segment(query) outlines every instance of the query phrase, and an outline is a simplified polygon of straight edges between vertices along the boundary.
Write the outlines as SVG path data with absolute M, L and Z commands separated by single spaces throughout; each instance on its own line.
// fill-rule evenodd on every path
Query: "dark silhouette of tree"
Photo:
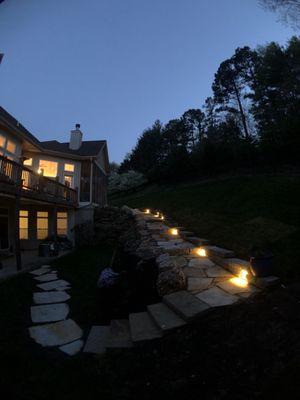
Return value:
M 250 138 L 249 128 L 247 121 L 246 108 L 243 101 L 248 97 L 251 86 L 254 86 L 255 78 L 255 62 L 257 62 L 255 52 L 251 51 L 249 47 L 245 47 L 243 48 L 238 48 L 232 57 L 222 62 L 215 76 L 214 82 L 212 86 L 214 95 L 214 102 L 220 106 L 218 111 L 223 112 L 228 112 L 235 115 L 239 115 L 246 139 Z
M 275 12 L 280 16 L 280 20 L 287 24 L 292 26 L 295 30 L 300 28 L 300 0 L 260 0 L 260 4 L 266 9 Z

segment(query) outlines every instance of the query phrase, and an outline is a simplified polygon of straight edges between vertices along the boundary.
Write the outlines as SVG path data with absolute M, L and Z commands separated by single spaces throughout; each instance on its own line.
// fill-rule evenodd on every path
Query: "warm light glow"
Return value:
M 166 218 L 161 214 L 161 215 L 160 219 L 163 220 Z
M 159 218 L 160 217 L 160 213 L 158 211 L 154 216 L 154 217 Z
M 43 171 L 40 167 L 37 172 L 39 173 L 37 174 L 42 174 Z
M 202 248 L 198 248 L 196 251 L 197 255 L 199 255 L 201 257 L 206 257 L 207 255 L 206 250 Z
M 55 178 L 57 175 L 58 163 L 54 161 L 46 160 L 40 160 L 39 163 L 39 169 L 42 169 L 43 171 L 43 175 L 47 177 L 50 177 Z
M 171 228 L 170 230 L 170 234 L 176 236 L 178 235 L 178 229 L 176 228 Z
M 235 278 L 230 279 L 231 282 L 237 286 L 242 287 L 247 287 L 248 285 L 247 274 L 248 276 L 248 271 L 247 271 L 244 269 L 243 268 L 240 272 L 238 277 L 233 277 Z
M 145 212 L 145 214 L 150 214 L 150 209 L 146 209 Z

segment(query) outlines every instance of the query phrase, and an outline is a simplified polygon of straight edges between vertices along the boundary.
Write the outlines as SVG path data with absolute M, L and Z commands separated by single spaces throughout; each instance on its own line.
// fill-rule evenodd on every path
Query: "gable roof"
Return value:
M 101 150 L 106 144 L 106 140 L 86 141 L 82 141 L 81 147 L 77 150 L 73 150 L 69 148 L 69 142 L 64 142 L 62 143 L 55 140 L 51 140 L 53 141 L 48 141 L 40 142 L 44 150 L 49 151 L 57 152 L 69 155 L 84 157 L 94 157 L 98 155 Z
M 28 141 L 39 148 L 41 147 L 41 142 L 32 134 L 16 119 L 10 114 L 2 107 L 0 105 L 0 121 L 2 120 L 3 121 L 11 126 L 21 138 Z

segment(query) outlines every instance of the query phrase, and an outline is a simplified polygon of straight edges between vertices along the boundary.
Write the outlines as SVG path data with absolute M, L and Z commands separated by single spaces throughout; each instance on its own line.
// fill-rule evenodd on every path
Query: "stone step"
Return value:
M 188 277 L 187 290 L 190 291 L 195 292 L 199 292 L 206 289 L 213 283 L 213 279 L 212 278 L 194 277 Z
M 65 320 L 67 317 L 69 313 L 69 306 L 65 303 L 55 303 L 57 304 L 52 304 L 32 306 L 31 309 L 31 318 L 33 323 L 55 322 L 58 321 Z
M 206 303 L 210 306 L 213 307 L 218 307 L 223 306 L 230 305 L 234 303 L 239 300 L 239 297 L 228 293 L 217 287 L 213 287 L 211 288 L 203 291 L 196 295 L 197 298 Z
M 36 269 L 30 272 L 30 274 L 37 276 L 39 276 L 47 273 L 52 269 L 50 268 L 52 267 L 44 265 L 46 266 L 43 266 L 38 269 Z
M 60 290 L 64 290 L 68 289 L 70 284 L 67 281 L 63 280 L 57 280 L 53 281 L 40 284 L 37 284 L 37 287 L 45 291 Z
M 125 319 L 121 320 L 112 320 L 110 326 L 110 331 L 107 340 L 106 348 L 109 349 L 113 349 L 128 348 L 132 347 L 133 343 L 132 343 L 130 330 L 129 321 Z
M 225 249 L 217 246 L 213 246 L 207 245 L 209 246 L 203 246 L 203 247 L 207 252 L 208 256 L 213 256 L 221 258 L 233 258 L 234 256 L 234 252 L 230 250 Z
M 29 331 L 31 338 L 44 347 L 51 346 L 60 346 L 72 342 L 81 338 L 83 333 L 80 327 L 79 327 L 73 320 L 70 319 L 62 321 L 30 327 Z
M 110 333 L 110 326 L 92 326 L 92 327 L 88 336 L 84 347 L 83 352 L 87 353 L 91 353 L 101 355 L 105 353 Z
M 189 236 L 188 239 L 191 243 L 197 246 L 204 246 L 209 244 L 209 240 L 206 239 L 193 236 Z
M 187 323 L 173 311 L 164 303 L 157 303 L 148 306 L 147 308 L 149 313 L 160 330 L 164 333 L 177 328 L 181 327 Z
M 175 245 L 171 244 L 166 245 L 162 247 L 169 255 L 188 255 L 194 247 L 191 243 L 185 242 Z
M 251 273 L 250 266 L 250 262 L 248 262 L 248 261 L 236 258 L 224 258 L 226 259 L 222 259 L 218 260 L 218 264 L 228 270 L 235 275 L 237 275 L 240 273 L 241 269 L 245 269 L 248 273 Z
M 129 315 L 129 319 L 131 335 L 132 340 L 134 343 L 147 341 L 159 338 L 162 336 L 162 332 L 155 324 L 150 316 L 147 312 L 141 312 L 137 313 L 132 313 Z
M 75 341 L 59 347 L 60 350 L 66 354 L 70 356 L 72 356 L 80 352 L 83 346 L 84 342 L 80 339 Z
M 182 318 L 187 321 L 193 320 L 205 312 L 210 308 L 209 305 L 198 299 L 193 295 L 186 291 L 178 291 L 163 297 L 163 302 L 167 305 Z
M 185 230 L 181 230 L 180 233 L 180 235 L 184 237 L 189 237 L 187 238 L 192 237 L 193 237 L 195 233 L 190 231 Z
M 53 281 L 58 279 L 57 274 L 58 273 L 49 272 L 51 273 L 49 273 L 34 277 L 35 280 L 39 282 L 48 282 Z
M 46 292 L 37 292 L 33 293 L 33 300 L 35 304 L 42 304 L 57 303 L 64 302 L 70 299 L 70 295 L 67 293 L 63 291 L 50 291 Z

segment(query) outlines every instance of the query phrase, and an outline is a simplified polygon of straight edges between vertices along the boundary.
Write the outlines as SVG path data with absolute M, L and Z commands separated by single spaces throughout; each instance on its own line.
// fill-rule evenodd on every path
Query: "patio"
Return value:
M 54 261 L 72 252 L 72 250 L 61 251 L 58 256 L 44 257 L 39 257 L 38 250 L 27 250 L 25 251 L 21 251 L 22 269 L 18 271 L 16 261 L 16 256 L 13 254 L 9 256 L 0 256 L 0 281 L 15 275 L 28 271 L 32 269 Z

